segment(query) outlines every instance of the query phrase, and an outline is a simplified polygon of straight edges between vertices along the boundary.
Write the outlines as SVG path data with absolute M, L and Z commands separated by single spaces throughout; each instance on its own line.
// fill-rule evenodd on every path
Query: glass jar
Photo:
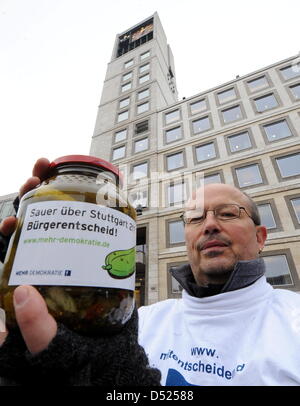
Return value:
M 118 331 L 131 316 L 134 306 L 136 223 L 136 213 L 123 194 L 121 188 L 119 171 L 115 166 L 99 158 L 81 155 L 71 155 L 56 159 L 51 163 L 49 177 L 38 187 L 28 192 L 22 197 L 17 217 L 17 228 L 11 239 L 0 278 L 0 306 L 6 311 L 6 321 L 8 329 L 14 328 L 16 324 L 13 302 L 13 291 L 17 285 L 34 285 L 46 301 L 49 311 L 57 321 L 62 323 L 72 330 L 85 335 L 108 334 Z

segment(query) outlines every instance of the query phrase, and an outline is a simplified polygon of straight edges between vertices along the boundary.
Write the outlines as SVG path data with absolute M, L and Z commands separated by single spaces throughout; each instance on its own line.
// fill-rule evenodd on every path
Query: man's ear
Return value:
M 267 230 L 265 226 L 257 226 L 256 229 L 256 235 L 259 251 L 260 253 L 264 247 L 266 239 L 267 239 Z

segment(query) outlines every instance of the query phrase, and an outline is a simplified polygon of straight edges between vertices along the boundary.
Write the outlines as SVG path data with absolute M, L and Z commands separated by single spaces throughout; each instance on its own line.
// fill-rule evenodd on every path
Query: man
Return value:
M 259 215 L 256 206 L 248 196 L 232 186 L 221 184 L 213 184 L 201 189 L 188 206 L 184 214 L 186 246 L 190 265 L 174 270 L 173 275 L 184 288 L 182 298 L 178 300 L 171 299 L 140 309 L 140 322 L 139 341 L 149 355 L 150 364 L 161 371 L 163 385 L 300 385 L 300 319 L 300 296 L 289 291 L 274 289 L 267 283 L 264 274 L 264 261 L 258 257 L 266 240 L 266 228 L 260 225 Z
M 213 184 L 199 190 L 189 202 L 183 216 L 189 265 L 176 269 L 173 275 L 184 288 L 182 299 L 171 299 L 141 308 L 139 312 L 139 342 L 148 355 L 152 369 L 148 367 L 143 356 L 139 357 L 143 368 L 137 372 L 152 371 L 151 378 L 143 384 L 159 384 L 158 368 L 161 372 L 161 384 L 169 385 L 300 385 L 300 339 L 298 314 L 300 309 L 300 296 L 289 291 L 274 289 L 265 281 L 263 260 L 258 258 L 266 239 L 266 228 L 261 225 L 256 207 L 249 197 L 231 185 Z M 63 369 L 65 375 L 77 373 L 92 359 L 92 370 L 103 361 L 102 350 L 107 343 L 100 338 L 101 345 L 67 331 L 57 324 L 48 311 L 43 299 L 33 287 L 21 286 L 15 289 L 15 308 L 18 322 L 27 350 L 26 361 L 20 346 L 20 337 L 14 340 L 2 333 L 4 343 L 0 349 L 0 376 L 10 376 L 17 380 L 16 371 L 10 360 L 16 347 L 20 355 L 16 362 L 21 364 L 29 374 L 34 370 L 40 372 L 39 365 L 47 376 Z M 33 173 L 36 177 L 29 179 L 21 190 L 22 194 L 36 185 L 46 176 L 49 161 L 41 159 L 36 164 Z M 7 236 L 12 230 L 15 219 L 7 219 L 1 226 L 0 231 Z M 102 384 L 103 380 L 94 376 L 86 380 L 86 384 Z M 72 350 L 65 360 L 63 350 L 69 342 Z M 135 342 L 126 358 L 141 349 Z M 71 378 L 66 384 L 78 384 L 78 378 Z M 123 338 L 114 337 L 114 346 Z M 98 367 L 97 373 L 100 377 L 104 370 Z M 82 354 L 85 350 L 87 354 L 82 362 Z M 137 360 L 133 360 L 138 371 Z

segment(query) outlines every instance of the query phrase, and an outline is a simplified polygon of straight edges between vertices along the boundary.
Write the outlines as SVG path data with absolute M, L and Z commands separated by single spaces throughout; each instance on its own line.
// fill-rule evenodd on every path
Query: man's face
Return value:
M 250 260 L 258 257 L 259 250 L 263 248 L 266 237 L 266 228 L 262 226 L 256 226 L 253 221 L 243 209 L 239 218 L 223 221 L 217 219 L 211 211 L 207 212 L 206 218 L 202 224 L 189 224 L 185 225 L 185 237 L 189 261 L 196 281 L 200 285 L 205 285 L 208 283 L 225 283 L 237 262 L 241 260 Z M 234 204 L 244 207 L 251 216 L 251 212 L 247 198 L 237 189 L 230 185 L 218 184 L 212 184 L 204 187 L 204 201 L 200 202 L 196 200 L 189 203 L 189 209 L 204 205 L 205 210 L 210 210 L 222 204 Z

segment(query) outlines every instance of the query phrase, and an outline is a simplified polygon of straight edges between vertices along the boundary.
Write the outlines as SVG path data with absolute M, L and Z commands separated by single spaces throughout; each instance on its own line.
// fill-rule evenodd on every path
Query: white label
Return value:
M 48 201 L 28 205 L 26 212 L 9 282 L 9 285 L 20 285 L 24 284 L 37 285 L 57 285 L 107 287 L 134 290 L 135 280 L 135 261 L 136 223 L 131 217 L 111 208 L 89 203 L 66 201 Z

